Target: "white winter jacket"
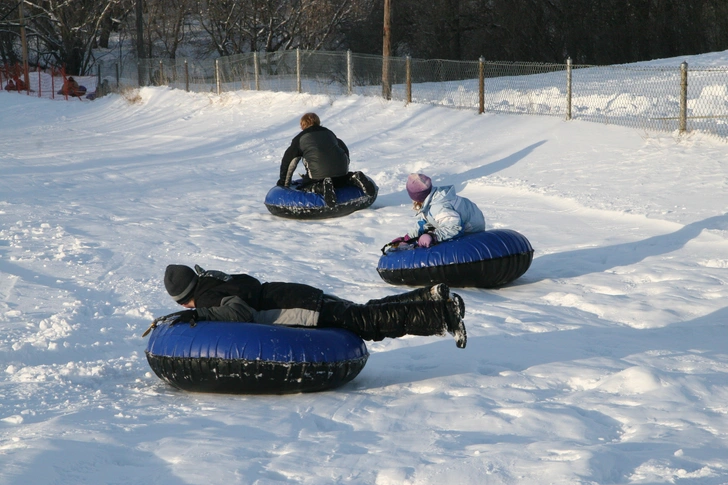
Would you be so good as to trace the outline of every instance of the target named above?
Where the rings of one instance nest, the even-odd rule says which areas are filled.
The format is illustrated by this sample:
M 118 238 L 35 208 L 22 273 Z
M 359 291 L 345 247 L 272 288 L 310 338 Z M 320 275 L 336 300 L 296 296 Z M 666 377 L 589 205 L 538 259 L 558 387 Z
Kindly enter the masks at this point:
M 443 186 L 441 187 L 433 187 L 431 192 L 423 203 L 422 207 L 417 213 L 417 222 L 415 227 L 407 234 L 411 237 L 417 237 L 427 232 L 434 234 L 438 242 L 458 237 L 466 233 L 484 231 L 486 226 L 484 216 L 480 209 L 468 199 L 457 195 L 453 186 Z

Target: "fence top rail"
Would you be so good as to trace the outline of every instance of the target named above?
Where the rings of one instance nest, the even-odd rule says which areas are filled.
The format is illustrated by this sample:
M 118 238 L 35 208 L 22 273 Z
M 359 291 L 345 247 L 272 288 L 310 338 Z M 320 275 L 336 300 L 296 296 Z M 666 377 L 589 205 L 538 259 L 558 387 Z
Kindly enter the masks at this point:
M 677 64 L 670 66 L 641 66 L 619 65 L 600 65 L 574 64 L 571 68 L 578 69 L 582 69 L 586 68 L 591 69 L 607 69 L 624 71 L 641 72 L 662 72 L 673 71 L 680 68 L 681 64 Z M 728 72 L 728 66 L 697 66 L 688 64 L 688 69 L 691 71 L 703 71 Z
M 514 61 L 489 61 L 487 60 L 483 63 L 487 65 L 505 66 L 528 67 L 542 67 L 553 68 L 566 69 L 566 63 L 550 63 L 536 62 Z M 458 62 L 464 62 L 462 61 L 455 61 Z
M 641 72 L 651 72 L 655 73 L 666 72 L 674 72 L 680 69 L 680 65 L 671 66 L 649 67 L 641 67 L 618 65 L 572 65 L 572 69 L 577 70 L 584 70 L 589 69 L 597 71 L 609 71 L 632 72 L 636 73 Z
M 688 69 L 691 71 L 710 72 L 719 72 L 723 73 L 728 72 L 728 66 L 696 66 L 688 65 Z
M 486 60 L 482 59 L 474 60 L 459 60 L 410 58 L 410 61 L 420 63 L 446 63 L 469 64 L 482 62 L 489 66 L 526 67 L 559 70 L 566 68 L 567 62 L 562 63 Z M 644 66 L 624 64 L 607 65 L 571 64 L 572 69 L 608 69 L 638 72 L 660 72 L 671 71 L 680 67 L 681 63 L 670 66 Z M 179 57 L 175 59 L 162 59 L 158 58 L 138 59 L 143 63 L 182 63 L 186 61 L 204 65 L 208 63 L 213 64 L 215 60 L 184 58 Z M 318 56 L 344 56 L 348 51 L 301 50 L 301 54 L 307 57 Z M 728 72 L 728 66 L 687 65 L 690 71 L 714 72 Z M 295 50 L 267 52 L 259 52 L 258 55 L 282 57 L 295 54 Z M 249 52 L 220 57 L 219 59 L 229 61 L 251 57 L 255 53 Z M 362 59 L 383 60 L 382 56 L 377 54 L 352 53 L 354 57 Z M 410 56 L 388 56 L 389 61 L 405 61 Z

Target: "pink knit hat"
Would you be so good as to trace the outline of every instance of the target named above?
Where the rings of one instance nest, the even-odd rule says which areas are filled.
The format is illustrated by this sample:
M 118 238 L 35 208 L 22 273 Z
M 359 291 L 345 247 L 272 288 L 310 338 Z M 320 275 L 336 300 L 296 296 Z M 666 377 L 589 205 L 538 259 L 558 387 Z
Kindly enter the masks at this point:
M 430 193 L 432 189 L 432 183 L 430 177 L 423 174 L 417 174 L 411 173 L 408 178 L 406 185 L 406 189 L 411 199 L 417 202 L 424 202 L 424 201 Z

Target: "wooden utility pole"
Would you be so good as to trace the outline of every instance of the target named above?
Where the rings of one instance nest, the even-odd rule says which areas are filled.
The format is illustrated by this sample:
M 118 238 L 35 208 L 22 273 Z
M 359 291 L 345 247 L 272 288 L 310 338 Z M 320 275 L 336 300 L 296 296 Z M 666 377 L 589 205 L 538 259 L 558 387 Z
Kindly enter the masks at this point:
M 18 8 L 19 12 L 19 20 L 21 39 L 22 56 L 23 64 L 23 70 L 25 89 L 28 93 L 30 92 L 29 79 L 28 52 L 26 34 L 24 21 L 23 6 L 24 1 L 21 1 Z
M 136 0 L 135 10 L 136 16 L 137 53 L 138 75 L 138 83 L 140 87 L 146 85 L 146 70 L 143 65 L 143 61 L 146 57 L 144 49 L 144 39 L 143 16 L 143 0 Z
M 383 40 L 382 69 L 382 94 L 384 98 L 388 100 L 391 99 L 391 84 L 390 67 L 391 35 L 390 29 L 391 25 L 391 0 L 384 0 Z

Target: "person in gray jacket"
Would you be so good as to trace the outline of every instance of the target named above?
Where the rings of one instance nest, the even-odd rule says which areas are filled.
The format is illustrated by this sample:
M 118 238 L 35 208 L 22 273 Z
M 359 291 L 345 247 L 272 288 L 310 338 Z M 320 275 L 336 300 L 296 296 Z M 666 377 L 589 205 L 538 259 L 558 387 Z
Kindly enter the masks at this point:
M 394 239 L 390 244 L 407 243 L 415 238 L 419 247 L 426 247 L 470 233 L 484 231 L 486 227 L 484 216 L 481 210 L 469 199 L 457 195 L 454 187 L 450 185 L 437 187 L 433 187 L 431 179 L 426 175 L 412 173 L 408 178 L 406 186 L 407 192 L 413 202 L 413 208 L 416 212 L 417 221 L 410 231 L 403 237 Z
M 262 282 L 247 274 L 227 274 L 220 271 L 206 271 L 198 266 L 193 269 L 184 265 L 169 265 L 166 270 L 164 280 L 166 290 L 175 301 L 188 309 L 155 319 L 150 329 L 160 322 L 174 324 L 201 321 L 226 321 L 295 326 L 341 328 L 351 331 L 363 339 L 376 341 L 408 335 L 434 336 L 449 333 L 455 337 L 457 347 L 464 348 L 468 339 L 463 321 L 465 307 L 462 298 L 448 289 L 447 285 L 440 284 L 359 304 L 328 294 L 317 288 L 304 284 L 280 282 Z

